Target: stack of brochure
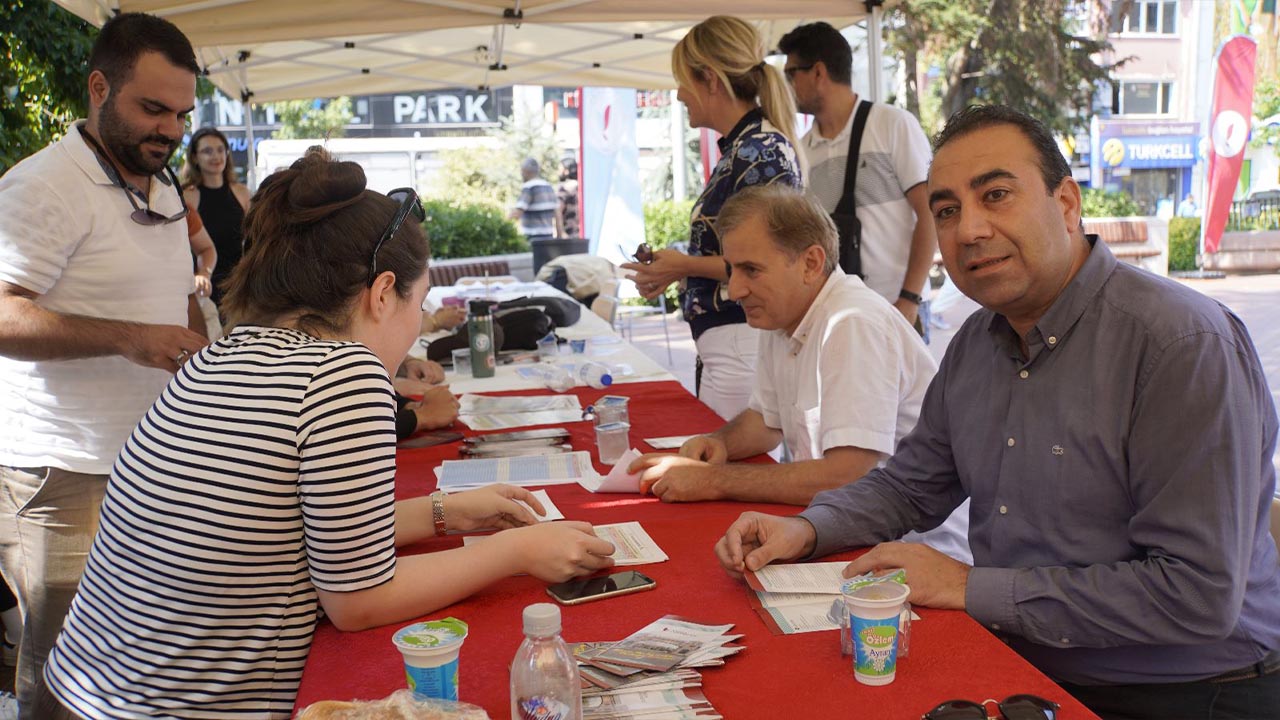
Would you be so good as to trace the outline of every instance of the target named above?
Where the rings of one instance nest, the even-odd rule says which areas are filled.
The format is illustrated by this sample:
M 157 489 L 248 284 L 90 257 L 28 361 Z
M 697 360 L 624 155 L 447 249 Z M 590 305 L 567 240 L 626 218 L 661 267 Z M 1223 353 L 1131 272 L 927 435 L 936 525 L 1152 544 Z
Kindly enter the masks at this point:
M 593 720 L 671 717 L 712 719 L 721 717 L 701 691 L 701 676 L 694 668 L 724 665 L 724 658 L 743 650 L 744 646 L 731 644 L 743 635 L 727 635 L 732 625 L 711 626 L 686 621 L 674 616 L 665 616 L 625 639 L 617 642 L 585 642 L 572 645 L 583 684 L 583 718 Z

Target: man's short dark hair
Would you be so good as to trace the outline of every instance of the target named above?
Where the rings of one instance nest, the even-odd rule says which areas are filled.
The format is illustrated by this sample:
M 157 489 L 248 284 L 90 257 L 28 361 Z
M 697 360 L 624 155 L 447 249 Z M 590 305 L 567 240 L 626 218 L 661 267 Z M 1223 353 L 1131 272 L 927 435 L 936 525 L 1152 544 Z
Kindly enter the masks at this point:
M 143 13 L 123 13 L 112 18 L 104 24 L 95 42 L 90 56 L 89 69 L 101 71 L 113 89 L 128 83 L 138 59 L 144 52 L 159 52 L 172 64 L 188 70 L 197 76 L 202 73 L 190 41 L 174 24 L 161 18 Z
M 825 22 L 816 22 L 798 26 L 783 36 L 779 42 L 779 49 L 782 53 L 795 56 L 806 64 L 822 61 L 832 81 L 842 85 L 851 86 L 852 51 L 848 42 L 833 26 Z
M 934 157 L 948 142 L 978 130 L 1000 125 L 1009 125 L 1017 128 L 1032 145 L 1038 156 L 1038 163 L 1047 192 L 1052 193 L 1061 183 L 1064 178 L 1071 175 L 1071 169 L 1052 134 L 1041 122 L 1030 116 L 1006 105 L 971 105 L 957 112 L 950 117 L 942 131 L 933 138 Z

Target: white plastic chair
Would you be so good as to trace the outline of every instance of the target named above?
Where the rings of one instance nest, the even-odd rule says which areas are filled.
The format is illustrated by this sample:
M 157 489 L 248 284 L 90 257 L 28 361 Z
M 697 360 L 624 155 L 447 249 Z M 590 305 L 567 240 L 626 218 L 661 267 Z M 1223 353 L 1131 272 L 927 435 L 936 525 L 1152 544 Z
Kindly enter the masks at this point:
M 616 317 L 620 333 L 630 342 L 633 329 L 632 323 L 636 317 L 657 314 L 661 316 L 668 357 L 668 367 L 672 366 L 673 362 L 667 318 L 668 312 L 664 294 L 658 297 L 659 303 L 657 307 L 645 305 L 618 305 Z M 623 278 L 626 282 L 630 282 L 634 287 L 634 282 L 628 278 Z
M 608 295 L 601 293 L 592 302 L 590 310 L 598 316 L 606 321 L 611 327 L 615 327 L 619 305 L 619 299 L 614 295 Z

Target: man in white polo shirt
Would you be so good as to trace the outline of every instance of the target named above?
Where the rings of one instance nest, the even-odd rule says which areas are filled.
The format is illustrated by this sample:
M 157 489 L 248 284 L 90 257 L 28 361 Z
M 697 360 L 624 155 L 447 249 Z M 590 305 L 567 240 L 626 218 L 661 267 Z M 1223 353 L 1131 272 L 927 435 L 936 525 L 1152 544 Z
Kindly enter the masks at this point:
M 728 295 L 743 306 L 749 326 L 762 330 L 755 388 L 747 409 L 719 430 L 687 441 L 678 454 L 649 454 L 632 463 L 631 472 L 641 472 L 641 486 L 666 501 L 729 500 L 806 505 L 817 492 L 853 482 L 884 462 L 916 424 L 925 392 L 938 366 L 918 335 L 892 306 L 838 266 L 838 237 L 833 221 L 815 201 L 790 188 L 764 186 L 743 191 L 726 204 L 717 220 L 726 260 L 731 266 Z M 969 558 L 966 503 L 949 517 L 935 518 L 936 529 L 904 538 L 923 542 L 961 561 Z M 780 464 L 729 464 L 773 449 L 783 442 L 792 462 Z
M 854 211 L 861 224 L 860 268 L 865 284 L 891 303 L 927 338 L 927 320 L 928 274 L 938 244 L 924 189 L 931 156 L 928 140 L 916 118 L 901 109 L 882 103 L 869 104 L 869 111 L 858 148 L 850 148 L 859 98 L 851 86 L 851 49 L 846 39 L 828 23 L 817 22 L 799 26 L 780 38 L 779 49 L 787 55 L 784 72 L 794 92 L 799 112 L 814 115 L 814 125 L 800 142 L 810 166 L 805 189 L 830 213 L 836 212 L 844 192 L 849 155 L 857 156 Z
M 41 671 L 75 593 L 96 528 L 107 476 L 125 440 L 181 364 L 207 342 L 186 326 L 194 284 L 182 196 L 167 161 L 182 139 L 194 101 L 197 64 L 191 44 L 171 22 L 130 12 L 105 23 L 90 55 L 89 118 L 70 127 L 63 138 L 0 176 L 0 428 L 0 571 L 17 595 L 24 621 L 16 682 L 21 718 L 54 718 L 62 711 L 44 687 Z

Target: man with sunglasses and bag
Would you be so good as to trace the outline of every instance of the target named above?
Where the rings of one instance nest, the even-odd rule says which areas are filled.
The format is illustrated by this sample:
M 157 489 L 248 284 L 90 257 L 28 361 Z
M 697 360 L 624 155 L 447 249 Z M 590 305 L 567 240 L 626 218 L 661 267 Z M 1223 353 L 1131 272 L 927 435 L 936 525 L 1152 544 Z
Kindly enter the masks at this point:
M 805 177 L 806 192 L 829 212 L 840 234 L 840 266 L 847 274 L 856 275 L 903 314 L 928 343 L 928 275 L 938 243 L 928 211 L 924 182 L 930 162 L 929 142 L 915 116 L 891 105 L 860 99 L 851 86 L 852 52 L 847 40 L 829 23 L 817 22 L 798 26 L 779 39 L 779 50 L 787 55 L 784 72 L 795 97 L 798 111 L 814 116 L 814 125 L 800 142 L 810 166 Z
M 62 139 L 11 168 L 0 181 L 0 428 L 0 570 L 19 598 L 24 621 L 16 683 L 21 718 L 51 718 L 55 707 L 42 678 L 43 666 L 75 592 L 95 533 L 107 475 L 127 437 L 182 363 L 208 341 L 187 327 L 189 306 L 195 290 L 183 199 L 168 160 L 182 139 L 195 99 L 196 76 L 200 71 L 190 42 L 171 22 L 128 12 L 105 23 L 89 57 L 89 118 L 69 126 Z
M 1277 412 L 1252 340 L 1242 322 L 1224 306 L 1184 286 L 1119 262 L 1099 238 L 1082 232 L 1080 191 L 1052 136 L 1040 122 L 1006 106 L 974 106 L 954 115 L 937 139 L 928 184 L 930 206 L 947 270 L 961 291 L 981 305 L 954 337 L 924 400 L 918 423 L 885 466 L 841 488 L 821 493 L 794 519 L 745 512 L 715 548 L 722 565 L 733 575 L 773 562 L 821 556 L 849 548 L 876 545 L 846 568 L 845 576 L 905 567 L 913 604 L 965 611 L 1104 719 L 1252 720 L 1275 717 L 1280 704 L 1280 569 L 1268 519 L 1276 485 Z M 965 565 L 920 544 L 890 542 L 907 531 L 933 527 L 966 498 L 971 498 L 969 537 L 975 564 Z M 928 713 L 929 720 L 977 719 L 972 704 L 951 703 Z

